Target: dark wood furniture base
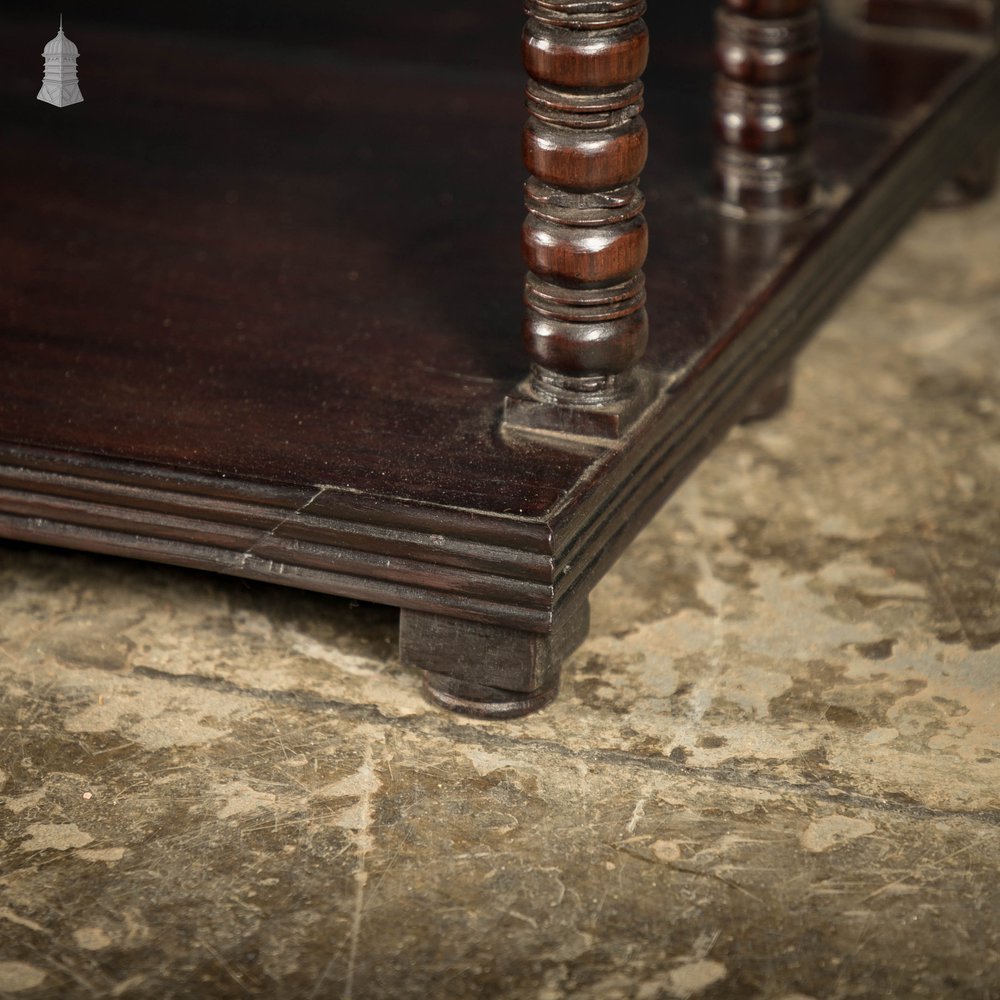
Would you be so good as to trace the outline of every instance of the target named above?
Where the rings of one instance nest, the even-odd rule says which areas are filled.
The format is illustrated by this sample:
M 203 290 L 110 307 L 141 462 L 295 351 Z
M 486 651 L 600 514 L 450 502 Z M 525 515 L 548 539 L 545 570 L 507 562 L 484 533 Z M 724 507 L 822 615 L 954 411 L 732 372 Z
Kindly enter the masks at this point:
M 652 42 L 644 109 L 650 151 L 642 177 L 649 242 L 644 298 L 628 298 L 629 322 L 648 311 L 648 348 L 633 340 L 627 379 L 568 375 L 525 382 L 520 287 L 522 74 L 508 54 L 521 22 L 507 4 L 455 5 L 462 18 L 416 16 L 405 4 L 379 4 L 379 16 L 317 9 L 303 18 L 312 46 L 260 25 L 254 38 L 188 31 L 66 19 L 79 48 L 83 104 L 58 110 L 33 100 L 38 83 L 22 69 L 55 27 L 31 13 L 3 15 L 0 276 L 0 536 L 207 569 L 401 607 L 401 659 L 424 673 L 429 696 L 449 709 L 499 719 L 545 706 L 557 692 L 560 662 L 586 637 L 588 592 L 663 502 L 734 423 L 781 406 L 791 359 L 831 306 L 907 220 L 949 179 L 968 195 L 988 187 L 1000 120 L 1000 65 L 993 36 L 980 23 L 923 21 L 927 8 L 953 15 L 961 3 L 874 3 L 870 25 L 854 13 L 826 17 L 815 108 L 793 154 L 796 184 L 778 191 L 798 211 L 720 211 L 720 198 L 756 198 L 771 168 L 713 136 L 713 13 L 694 3 L 648 13 Z M 591 315 L 587 287 L 549 275 L 563 316 Z M 532 355 L 561 365 L 536 317 L 528 332 Z M 620 284 L 630 296 L 644 255 L 637 250 Z M 720 84 L 726 102 L 740 85 L 734 76 Z

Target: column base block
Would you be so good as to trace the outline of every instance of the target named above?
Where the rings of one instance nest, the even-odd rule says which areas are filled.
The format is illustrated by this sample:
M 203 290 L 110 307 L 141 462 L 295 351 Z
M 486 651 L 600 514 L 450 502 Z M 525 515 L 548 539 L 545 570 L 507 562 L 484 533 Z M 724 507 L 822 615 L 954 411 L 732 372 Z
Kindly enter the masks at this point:
M 525 379 L 510 392 L 504 401 L 503 424 L 505 428 L 544 434 L 565 435 L 613 441 L 623 438 L 632 426 L 636 424 L 655 396 L 655 385 L 651 376 L 642 370 L 630 374 L 628 386 L 617 397 L 596 402 L 573 403 L 548 399 L 538 393 L 531 378 Z

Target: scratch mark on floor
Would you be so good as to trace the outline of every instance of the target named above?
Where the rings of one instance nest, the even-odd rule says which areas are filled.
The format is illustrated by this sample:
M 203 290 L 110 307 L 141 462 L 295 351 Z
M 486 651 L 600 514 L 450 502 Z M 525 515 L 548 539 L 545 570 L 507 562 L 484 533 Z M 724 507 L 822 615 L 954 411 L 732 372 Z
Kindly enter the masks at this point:
M 251 989 L 243 979 L 232 967 L 226 960 L 222 954 L 206 940 L 200 940 L 198 943 L 216 960 L 229 977 L 247 993 L 252 993 Z
M 357 775 L 362 792 L 357 813 L 359 820 L 354 839 L 358 855 L 357 868 L 355 874 L 355 888 L 347 964 L 344 980 L 343 1000 L 352 1000 L 361 928 L 365 905 L 365 891 L 369 877 L 367 858 L 375 843 L 373 834 L 374 820 L 373 799 L 381 785 L 374 767 L 374 743 L 377 735 L 370 728 L 366 731 L 363 761 Z M 311 994 L 312 998 L 318 997 L 323 984 L 333 969 L 337 956 L 333 954 L 315 983 Z
M 42 926 L 28 918 L 20 916 L 12 909 L 5 907 L 0 909 L 0 920 L 4 920 L 16 925 L 22 926 L 30 930 L 41 933 L 48 934 L 50 933 Z
M 965 645 L 972 645 L 963 619 L 954 601 L 946 583 L 944 571 L 933 548 L 927 544 L 926 540 L 919 533 L 915 535 L 922 554 L 932 572 L 932 576 L 961 632 Z
M 630 819 L 627 825 L 626 829 L 629 834 L 633 834 L 639 823 L 645 814 L 645 804 L 647 800 L 644 796 L 637 801 Z
M 357 842 L 359 858 L 355 881 L 356 887 L 347 972 L 343 1000 L 351 1000 L 364 904 L 364 893 L 368 880 L 368 873 L 366 865 L 367 855 L 374 846 L 372 798 L 378 784 L 373 765 L 373 740 L 370 734 L 366 741 L 364 761 L 362 766 L 363 792 L 360 812 L 363 824 L 357 835 Z

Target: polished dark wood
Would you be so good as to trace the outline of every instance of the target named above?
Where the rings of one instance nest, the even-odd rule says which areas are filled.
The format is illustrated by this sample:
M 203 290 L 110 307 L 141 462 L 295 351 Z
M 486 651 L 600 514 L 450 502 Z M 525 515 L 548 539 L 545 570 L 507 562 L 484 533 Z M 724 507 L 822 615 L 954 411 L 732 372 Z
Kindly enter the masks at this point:
M 777 370 L 773 376 L 743 414 L 740 422 L 746 424 L 771 419 L 784 410 L 791 403 L 794 380 L 792 366 L 787 364 Z
M 649 333 L 643 265 L 648 251 L 648 227 L 643 216 L 644 198 L 637 183 L 649 152 L 641 76 L 648 62 L 649 36 L 644 20 L 645 0 L 580 4 L 577 0 L 527 0 L 528 21 L 523 34 L 523 61 L 530 78 L 527 90 L 528 120 L 523 133 L 524 163 L 531 175 L 524 189 L 528 214 L 522 229 L 524 258 L 530 270 L 525 287 L 524 341 L 532 364 L 530 378 L 506 400 L 506 427 L 607 437 L 619 437 L 647 400 L 643 383 L 632 371 L 645 352 Z
M 816 0 L 724 0 L 718 8 L 716 18 L 716 57 L 719 70 L 715 88 L 715 126 L 718 143 L 714 163 L 718 196 L 723 210 L 739 217 L 782 219 L 807 212 L 813 205 L 816 174 L 813 146 L 817 101 L 817 72 L 819 61 L 819 19 Z
M 578 600 L 563 602 L 549 631 L 543 634 L 403 609 L 400 621 L 400 655 L 404 662 L 424 670 L 424 692 L 435 702 L 452 711 L 481 718 L 511 718 L 535 711 L 550 703 L 558 693 L 561 664 L 586 637 L 589 625 L 589 606 L 585 596 Z
M 402 607 L 404 663 L 428 672 L 437 700 L 488 715 L 545 703 L 557 684 L 558 659 L 579 640 L 585 595 L 695 465 L 770 386 L 833 303 L 937 187 L 998 133 L 1000 65 L 990 40 L 956 32 L 941 40 L 839 19 L 825 25 L 813 149 L 826 197 L 812 213 L 771 225 L 720 214 L 711 181 L 713 24 L 707 5 L 662 6 L 647 13 L 652 57 L 644 77 L 650 153 L 642 177 L 650 239 L 645 269 L 651 332 L 636 373 L 647 395 L 623 433 L 529 432 L 503 421 L 504 405 L 530 366 L 519 339 L 524 271 L 516 234 L 522 221 L 523 74 L 510 51 L 522 19 L 508 4 L 443 4 L 437 16 L 386 0 L 383 59 L 375 16 L 317 5 L 302 36 L 199 21 L 194 5 L 162 8 L 169 28 L 116 20 L 110 4 L 73 14 L 85 103 L 61 110 L 36 102 L 41 47 L 55 29 L 25 2 L 0 14 L 0 219 L 0 536 L 172 563 Z
M 1000 32 L 1000 3 L 996 0 L 866 0 L 863 10 L 864 18 L 869 24 L 916 31 L 953 32 L 995 40 Z M 970 154 L 957 172 L 941 184 L 933 196 L 932 203 L 935 207 L 948 208 L 965 206 L 987 198 L 996 190 L 1000 168 L 1000 140 L 995 136 L 987 136 Z
M 936 190 L 932 203 L 935 207 L 944 208 L 961 207 L 981 201 L 991 196 L 996 191 L 1000 169 L 1000 141 L 994 138 L 989 138 L 984 141 L 972 152 L 963 166 Z
M 866 0 L 863 9 L 865 19 L 870 23 L 897 27 L 938 31 L 958 31 L 988 35 L 995 35 L 1000 25 L 997 0 Z

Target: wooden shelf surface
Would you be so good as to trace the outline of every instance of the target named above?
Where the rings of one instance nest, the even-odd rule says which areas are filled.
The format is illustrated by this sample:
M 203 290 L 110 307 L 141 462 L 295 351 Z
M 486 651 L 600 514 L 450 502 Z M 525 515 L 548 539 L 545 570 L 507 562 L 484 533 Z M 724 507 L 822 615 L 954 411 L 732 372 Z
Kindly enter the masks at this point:
M 710 198 L 710 19 L 692 15 L 659 26 L 646 88 L 651 154 L 643 179 L 652 247 L 647 265 L 651 340 L 643 369 L 658 391 L 642 423 L 613 448 L 500 431 L 502 399 L 526 371 L 520 341 L 522 76 L 516 62 L 517 17 L 485 11 L 470 16 L 464 33 L 482 48 L 482 58 L 433 59 L 434 46 L 394 37 L 378 57 L 364 18 L 309 45 L 80 21 L 69 32 L 81 49 L 83 104 L 59 111 L 34 100 L 46 21 L 11 18 L 0 34 L 0 220 L 0 534 L 196 566 L 535 630 L 547 629 L 554 606 L 588 587 L 812 329 L 846 286 L 993 124 L 1000 90 L 997 59 L 973 39 L 930 45 L 890 32 L 856 32 L 837 20 L 827 25 L 817 149 L 824 197 L 816 214 L 794 227 L 756 226 L 721 218 Z

